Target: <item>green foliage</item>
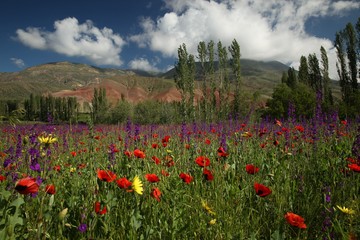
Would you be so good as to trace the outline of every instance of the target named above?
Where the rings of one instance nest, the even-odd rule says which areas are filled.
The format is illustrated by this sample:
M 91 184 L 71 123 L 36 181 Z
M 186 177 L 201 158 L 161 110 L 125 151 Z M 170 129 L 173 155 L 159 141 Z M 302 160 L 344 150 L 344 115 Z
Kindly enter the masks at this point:
M 276 118 L 287 118 L 288 116 L 289 104 L 292 104 L 295 109 L 297 117 L 303 117 L 308 118 L 312 117 L 315 109 L 315 105 L 316 101 L 314 92 L 307 86 L 301 83 L 298 83 L 295 89 L 291 89 L 290 87 L 285 84 L 281 84 L 275 88 L 275 90 L 271 99 L 267 101 L 267 105 L 269 109 L 268 109 L 266 113 Z
M 132 108 L 131 104 L 125 101 L 119 101 L 117 105 L 109 110 L 110 112 L 110 119 L 108 123 L 114 124 L 119 123 L 125 123 L 128 118 L 132 116 Z
M 156 101 L 147 101 L 139 103 L 134 107 L 133 120 L 133 121 L 139 124 L 163 124 L 176 123 L 176 119 L 180 119 L 175 107 L 174 108 L 174 104 L 167 103 L 163 103 Z
M 7 239 L 12 240 L 19 239 L 23 239 L 25 238 L 18 228 L 24 225 L 23 214 L 21 207 L 24 203 L 24 199 L 20 197 L 15 199 L 9 190 L 2 189 L 0 193 L 1 194 L 0 205 L 0 239 Z

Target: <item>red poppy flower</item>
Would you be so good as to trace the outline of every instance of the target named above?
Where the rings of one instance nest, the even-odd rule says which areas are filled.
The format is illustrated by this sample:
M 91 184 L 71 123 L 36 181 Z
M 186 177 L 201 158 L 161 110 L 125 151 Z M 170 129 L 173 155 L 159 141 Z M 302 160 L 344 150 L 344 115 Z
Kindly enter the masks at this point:
M 70 152 L 73 157 L 74 157 L 78 154 L 77 153 L 76 151 L 72 151 Z
M 255 182 L 254 184 L 254 188 L 256 192 L 257 195 L 261 197 L 265 197 L 272 193 L 271 189 L 270 189 L 267 187 L 261 184 Z
M 204 167 L 203 174 L 203 175 L 207 181 L 212 181 L 214 178 L 211 171 L 205 168 Z
M 161 181 L 160 180 L 156 174 L 146 174 L 145 177 L 148 181 L 153 183 L 157 182 Z
M 179 176 L 183 181 L 184 182 L 187 184 L 191 184 L 190 183 L 193 179 L 193 177 L 188 174 L 182 173 L 181 172 Z
M 128 179 L 124 177 L 124 178 L 117 179 L 116 182 L 119 188 L 125 189 L 129 188 L 132 184 Z
M 152 159 L 155 163 L 156 164 L 160 164 L 161 163 L 160 159 L 155 156 L 153 156 Z
M 158 188 L 153 188 L 151 194 L 151 196 L 157 200 L 159 202 L 160 202 L 160 198 L 162 193 L 161 192 Z
M 210 165 L 210 161 L 209 158 L 208 158 L 204 156 L 200 156 L 196 158 L 195 162 L 201 167 L 206 167 Z
M 153 143 L 152 146 L 152 148 L 156 149 L 160 147 L 159 146 L 157 143 Z
M 108 170 L 98 170 L 97 173 L 98 177 L 101 181 L 110 182 L 114 181 L 116 178 L 116 176 L 112 171 Z
M 170 136 L 166 135 L 168 136 L 164 136 L 163 140 L 162 138 L 162 143 L 168 143 L 170 139 Z
M 0 182 L 2 182 L 6 180 L 6 177 L 2 175 L 0 175 Z
M 304 127 L 300 125 L 296 125 L 298 126 L 295 126 L 295 129 L 300 132 L 304 132 Z
M 259 168 L 251 164 L 247 164 L 246 167 L 246 172 L 249 174 L 254 174 L 258 172 L 259 170 Z
M 218 156 L 221 157 L 227 157 L 229 154 L 225 152 L 225 149 L 224 148 L 220 146 L 217 151 Z
M 286 221 L 291 225 L 302 229 L 306 229 L 307 227 L 305 223 L 304 224 L 304 219 L 300 216 L 291 212 L 287 212 L 289 213 L 286 213 L 284 217 L 285 217 Z
M 61 168 L 58 164 L 57 166 L 54 166 L 53 169 L 58 172 L 62 169 Z
M 100 215 L 102 215 L 106 213 L 107 211 L 107 209 L 105 205 L 101 211 L 100 208 L 101 210 L 101 205 L 99 201 L 96 201 L 95 204 L 94 208 L 96 213 Z
M 18 181 L 15 186 L 15 190 L 17 190 L 20 194 L 24 194 L 37 193 L 39 189 L 39 185 L 37 183 L 35 178 L 25 177 L 27 178 L 23 178 Z
M 161 174 L 166 177 L 170 175 L 167 171 L 163 170 L 161 170 Z
M 205 142 L 205 144 L 210 145 L 211 143 L 212 142 L 208 139 L 206 139 Z
M 354 163 L 350 164 L 348 164 L 348 166 L 352 171 L 356 172 L 360 172 L 360 166 L 358 164 Z
M 142 151 L 138 149 L 135 149 L 134 152 L 134 156 L 138 158 L 143 158 L 141 159 L 145 158 L 145 153 Z
M 53 184 L 49 184 L 51 185 L 47 185 L 45 188 L 45 192 L 48 194 L 53 195 L 56 193 L 55 186 Z
M 124 153 L 127 157 L 131 157 L 132 155 L 133 154 L 129 151 L 128 150 L 124 151 Z

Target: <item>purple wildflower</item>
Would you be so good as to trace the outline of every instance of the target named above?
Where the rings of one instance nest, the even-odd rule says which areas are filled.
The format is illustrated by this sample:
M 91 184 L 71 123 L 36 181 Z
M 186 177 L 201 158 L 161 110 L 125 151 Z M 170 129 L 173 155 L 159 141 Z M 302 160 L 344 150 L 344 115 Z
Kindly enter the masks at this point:
M 81 223 L 78 228 L 78 230 L 82 233 L 86 232 L 87 228 L 87 225 L 85 223 Z

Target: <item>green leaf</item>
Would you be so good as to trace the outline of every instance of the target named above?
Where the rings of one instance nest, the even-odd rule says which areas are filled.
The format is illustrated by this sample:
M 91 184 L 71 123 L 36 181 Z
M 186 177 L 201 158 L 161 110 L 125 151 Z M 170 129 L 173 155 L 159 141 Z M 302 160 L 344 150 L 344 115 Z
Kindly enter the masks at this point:
M 14 200 L 10 205 L 10 207 L 12 206 L 16 206 L 14 207 L 18 208 L 23 204 L 25 203 L 23 198 L 18 198 Z

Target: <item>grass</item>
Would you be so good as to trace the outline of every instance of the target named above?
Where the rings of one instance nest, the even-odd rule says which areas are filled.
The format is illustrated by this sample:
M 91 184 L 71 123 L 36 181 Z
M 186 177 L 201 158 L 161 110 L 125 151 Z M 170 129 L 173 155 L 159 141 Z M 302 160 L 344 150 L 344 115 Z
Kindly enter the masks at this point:
M 25 125 L 14 128 L 2 126 L 0 147 L 2 168 L 0 174 L 6 178 L 1 182 L 0 238 L 17 239 L 231 239 L 320 239 L 333 236 L 337 239 L 346 239 L 351 235 L 360 237 L 359 210 L 360 174 L 348 168 L 352 145 L 357 132 L 355 123 L 349 122 L 345 124 L 337 121 L 322 123 L 286 121 L 280 126 L 272 122 L 248 122 L 241 120 L 209 125 L 201 123 L 179 126 L 141 126 L 129 124 L 125 126 L 45 125 Z M 109 170 L 117 175 L 116 179 L 125 178 L 132 182 L 134 177 L 138 175 L 143 184 L 144 191 L 141 196 L 130 189 L 121 189 L 115 181 L 110 182 L 102 181 L 97 174 L 98 169 Z M 37 178 L 39 189 L 37 194 L 21 194 L 15 190 L 17 181 L 26 176 Z M 290 211 L 303 217 L 307 228 L 303 229 L 290 225 L 283 216 Z M 211 164 L 205 168 L 211 171 L 214 179 L 208 182 L 203 173 L 204 168 L 194 162 L 198 156 L 207 156 Z M 254 189 L 255 181 L 271 189 L 271 194 L 261 198 Z M 40 143 L 38 136 L 50 134 L 58 140 L 52 144 Z M 259 171 L 254 174 L 247 173 L 245 166 L 249 164 L 259 167 Z M 148 182 L 145 176 L 150 173 L 159 176 L 160 182 Z M 44 187 L 52 183 L 57 190 L 54 195 L 47 194 Z M 106 214 L 95 213 L 94 204 L 98 201 Z M 192 182 L 186 183 L 179 176 L 182 172 L 192 177 Z M 146 153 L 144 159 L 133 156 L 136 148 Z M 354 210 L 356 214 L 345 214 L 336 205 Z M 218 156 L 218 150 L 221 145 L 226 149 L 227 157 Z M 158 202 L 152 195 L 155 187 L 162 193 Z M 37 162 L 41 168 L 36 171 L 31 169 Z M 152 156 L 157 157 L 161 162 L 156 164 Z M 123 151 L 128 151 L 132 156 L 127 156 Z

